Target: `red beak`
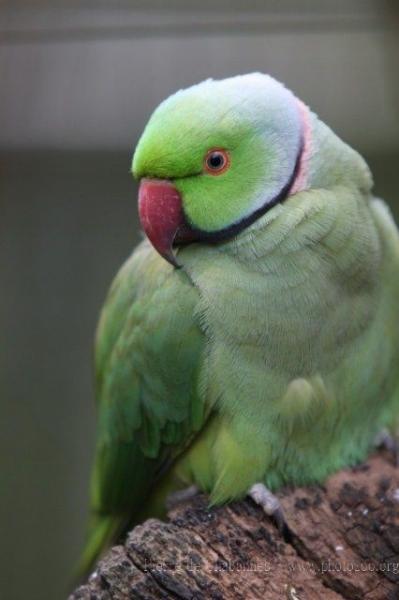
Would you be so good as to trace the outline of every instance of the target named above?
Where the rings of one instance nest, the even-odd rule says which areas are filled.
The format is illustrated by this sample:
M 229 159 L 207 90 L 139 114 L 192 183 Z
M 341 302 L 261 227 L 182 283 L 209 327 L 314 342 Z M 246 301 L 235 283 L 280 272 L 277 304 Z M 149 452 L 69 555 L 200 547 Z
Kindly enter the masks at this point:
M 150 179 L 143 179 L 140 184 L 138 197 L 139 209 L 139 215 L 142 228 L 152 244 L 162 257 L 176 267 L 179 267 L 173 252 L 173 244 L 179 231 L 185 229 L 185 221 L 182 206 L 181 197 L 178 191 L 171 182 L 166 180 Z

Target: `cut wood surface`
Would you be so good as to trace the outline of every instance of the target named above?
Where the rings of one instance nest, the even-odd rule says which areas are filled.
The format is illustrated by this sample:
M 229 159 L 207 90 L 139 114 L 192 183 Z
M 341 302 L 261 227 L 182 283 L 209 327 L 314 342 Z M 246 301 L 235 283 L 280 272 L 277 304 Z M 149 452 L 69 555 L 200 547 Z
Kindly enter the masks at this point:
M 152 599 L 229 600 L 265 599 L 312 600 L 354 599 L 383 600 L 399 599 L 399 471 L 389 453 L 381 452 L 372 456 L 365 464 L 333 475 L 324 486 L 286 489 L 278 493 L 285 514 L 288 530 L 283 538 L 271 519 L 249 499 L 209 509 L 206 496 L 199 494 L 170 511 L 168 523 L 150 519 L 130 532 L 124 544 L 112 548 L 100 562 L 88 581 L 70 596 L 70 600 Z

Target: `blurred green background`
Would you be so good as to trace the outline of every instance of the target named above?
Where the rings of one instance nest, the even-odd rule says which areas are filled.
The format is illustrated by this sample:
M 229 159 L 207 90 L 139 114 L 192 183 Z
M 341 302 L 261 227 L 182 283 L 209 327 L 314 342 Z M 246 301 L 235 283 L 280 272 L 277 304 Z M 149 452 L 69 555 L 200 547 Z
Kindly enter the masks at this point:
M 165 3 L 160 0 L 92 2 L 0 2 L 0 312 L 1 316 L 0 523 L 0 599 L 60 600 L 66 596 L 70 574 L 81 549 L 87 511 L 87 484 L 94 440 L 95 415 L 92 388 L 92 340 L 98 313 L 112 276 L 140 237 L 136 209 L 136 187 L 128 172 L 133 148 L 152 109 L 169 93 L 208 77 L 221 77 L 257 70 L 268 72 L 286 84 L 368 160 L 375 177 L 376 193 L 386 199 L 398 217 L 399 123 L 399 74 L 398 3 L 366 0 L 302 1 L 173 1 Z

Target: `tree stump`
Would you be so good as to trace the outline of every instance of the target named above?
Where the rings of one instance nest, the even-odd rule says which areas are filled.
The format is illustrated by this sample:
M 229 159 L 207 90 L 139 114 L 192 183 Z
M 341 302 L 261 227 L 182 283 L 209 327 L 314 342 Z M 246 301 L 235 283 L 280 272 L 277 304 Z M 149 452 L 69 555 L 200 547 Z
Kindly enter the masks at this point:
M 278 493 L 286 518 L 288 529 L 283 538 L 273 521 L 249 499 L 208 510 L 206 497 L 200 494 L 170 510 L 168 522 L 151 519 L 131 531 L 123 545 L 115 546 L 102 559 L 88 581 L 70 596 L 70 600 L 174 599 L 199 600 L 261 599 L 316 600 L 352 599 L 385 600 L 399 599 L 399 470 L 387 452 L 375 453 L 365 464 L 336 473 L 322 486 L 286 489 Z

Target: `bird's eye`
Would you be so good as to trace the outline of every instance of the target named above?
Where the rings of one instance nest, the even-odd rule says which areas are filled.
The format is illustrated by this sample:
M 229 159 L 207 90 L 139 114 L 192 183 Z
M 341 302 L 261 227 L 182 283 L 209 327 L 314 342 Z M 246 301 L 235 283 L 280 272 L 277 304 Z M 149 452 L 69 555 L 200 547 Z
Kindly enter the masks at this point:
M 230 159 L 229 155 L 227 151 L 222 149 L 212 149 L 207 152 L 204 161 L 204 168 L 207 173 L 214 175 L 218 175 L 223 173 L 229 168 L 230 164 Z

